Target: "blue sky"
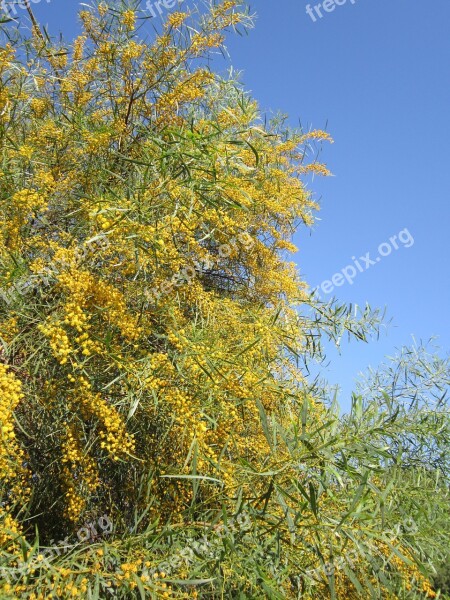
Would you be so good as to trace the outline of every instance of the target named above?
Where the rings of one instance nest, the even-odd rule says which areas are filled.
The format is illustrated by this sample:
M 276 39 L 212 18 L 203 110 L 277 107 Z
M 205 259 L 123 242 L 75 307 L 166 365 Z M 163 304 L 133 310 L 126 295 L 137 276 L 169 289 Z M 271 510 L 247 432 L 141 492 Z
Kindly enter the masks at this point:
M 327 128 L 335 140 L 333 145 L 325 147 L 323 157 L 334 174 L 332 178 L 315 180 L 310 186 L 321 202 L 320 218 L 312 232 L 301 228 L 295 240 L 300 249 L 295 259 L 306 280 L 314 287 L 331 278 L 369 252 L 370 260 L 376 260 L 379 245 L 388 242 L 393 252 L 355 276 L 352 286 L 347 282 L 332 291 L 341 301 L 385 307 L 393 322 L 377 343 L 343 345 L 341 356 L 331 352 L 332 364 L 323 372 L 331 382 L 342 386 L 341 404 L 347 409 L 354 377 L 369 365 L 375 366 L 402 345 L 411 344 L 413 334 L 418 341 L 437 334 L 442 349 L 449 349 L 450 331 L 448 312 L 450 304 L 448 229 L 450 222 L 450 158 L 449 145 L 450 123 L 450 2 L 446 0 L 356 0 L 348 0 L 314 22 L 306 13 L 306 0 L 259 0 L 251 5 L 258 16 L 255 29 L 246 36 L 232 36 L 227 40 L 233 66 L 243 72 L 242 80 L 265 111 L 288 113 L 293 126 L 300 120 L 304 127 Z M 78 2 L 71 0 L 43 0 L 33 7 L 40 21 L 48 24 L 51 34 L 73 35 Z M 397 238 L 397 251 L 388 239 L 406 229 L 415 241 L 407 247 Z M 224 70 L 224 60 L 217 58 L 217 70 Z M 188 8 L 192 0 L 186 0 L 181 4 Z M 400 239 L 411 239 L 404 233 Z
M 327 127 L 335 140 L 334 144 L 325 148 L 324 157 L 335 177 L 313 181 L 312 188 L 321 198 L 320 220 L 311 235 L 304 229 L 295 237 L 299 250 L 296 260 L 306 280 L 315 287 L 352 263 L 351 258 L 370 254 L 371 260 L 375 259 L 379 245 L 406 228 L 415 240 L 409 248 L 401 246 L 356 277 L 353 283 L 338 287 L 332 292 L 342 301 L 387 308 L 392 324 L 377 343 L 344 345 L 341 357 L 333 352 L 331 366 L 325 372 L 330 381 L 342 384 L 341 404 L 348 407 L 353 378 L 369 365 L 375 366 L 402 345 L 411 343 L 413 334 L 418 341 L 438 334 L 440 346 L 449 349 L 450 329 L 449 324 L 450 290 L 448 238 L 450 190 L 449 146 L 450 122 L 450 2 L 446 0 L 357 0 L 353 6 L 350 1 L 313 22 L 307 14 L 305 0 L 261 1 L 254 5 L 259 17 L 255 28 L 248 37 L 231 41 L 229 45 L 235 67 L 244 69 L 243 80 L 264 108 L 289 113 L 293 125 L 300 119 L 304 126 Z

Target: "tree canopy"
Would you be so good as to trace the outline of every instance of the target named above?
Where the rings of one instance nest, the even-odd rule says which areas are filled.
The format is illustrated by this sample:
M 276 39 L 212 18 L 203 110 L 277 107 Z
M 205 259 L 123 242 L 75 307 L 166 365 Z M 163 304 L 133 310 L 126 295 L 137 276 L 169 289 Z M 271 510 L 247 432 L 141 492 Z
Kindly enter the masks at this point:
M 290 240 L 299 225 L 311 226 L 317 205 L 305 182 L 307 174 L 328 175 L 327 167 L 316 160 L 318 144 L 332 141 L 327 132 L 292 130 L 281 117 L 268 121 L 232 74 L 221 77 L 210 68 L 210 58 L 223 49 L 225 31 L 244 29 L 252 23 L 248 11 L 234 0 L 226 0 L 192 13 L 174 12 L 157 28 L 134 6 L 104 2 L 80 12 L 82 31 L 73 42 L 55 41 L 35 21 L 30 36 L 23 38 L 11 22 L 3 24 L 0 58 L 0 342 L 0 555 L 2 563 L 2 598 L 362 598 L 435 598 L 431 577 L 445 547 L 445 535 L 433 532 L 436 523 L 444 524 L 448 478 L 447 361 L 418 349 L 402 354 L 393 367 L 370 377 L 354 395 L 352 414 L 341 416 L 325 389 L 308 378 L 307 361 L 321 360 L 321 338 L 337 339 L 344 333 L 363 341 L 378 328 L 379 315 L 368 307 L 361 311 L 314 299 L 288 255 L 297 250 Z

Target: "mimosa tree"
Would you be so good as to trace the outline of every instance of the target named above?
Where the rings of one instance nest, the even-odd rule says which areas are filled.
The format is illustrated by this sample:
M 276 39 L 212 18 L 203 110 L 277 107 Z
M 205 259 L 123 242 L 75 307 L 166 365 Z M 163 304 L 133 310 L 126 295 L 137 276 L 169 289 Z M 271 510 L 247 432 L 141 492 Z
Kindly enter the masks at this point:
M 417 533 L 401 525 L 415 513 L 401 511 L 400 452 L 391 456 L 412 420 L 394 409 L 356 396 L 352 416 L 343 421 L 308 379 L 302 361 L 320 356 L 319 335 L 338 336 L 344 331 L 362 340 L 377 324 L 377 315 L 368 309 L 358 316 L 349 309 L 315 302 L 287 254 L 296 251 L 290 239 L 299 224 L 311 225 L 317 207 L 303 180 L 310 173 L 328 175 L 327 167 L 314 161 L 313 145 L 331 139 L 324 131 L 291 131 L 282 121 L 266 122 L 256 104 L 234 79 L 220 77 L 208 67 L 208 58 L 222 48 L 225 31 L 250 25 L 250 16 L 233 0 L 228 0 L 194 14 L 175 12 L 155 31 L 137 7 L 101 3 L 94 9 L 80 11 L 82 33 L 70 44 L 52 41 L 34 20 L 32 36 L 19 39 L 10 23 L 5 24 L 0 59 L 0 277 L 2 292 L 0 315 L 1 526 L 0 537 L 4 576 L 2 598 L 103 598 L 190 597 L 219 598 L 376 597 L 434 597 Z M 418 423 L 419 434 L 429 441 L 444 422 L 444 413 L 436 412 L 434 427 Z M 422 474 L 435 494 L 445 493 L 434 472 Z M 407 476 L 413 489 L 424 460 Z

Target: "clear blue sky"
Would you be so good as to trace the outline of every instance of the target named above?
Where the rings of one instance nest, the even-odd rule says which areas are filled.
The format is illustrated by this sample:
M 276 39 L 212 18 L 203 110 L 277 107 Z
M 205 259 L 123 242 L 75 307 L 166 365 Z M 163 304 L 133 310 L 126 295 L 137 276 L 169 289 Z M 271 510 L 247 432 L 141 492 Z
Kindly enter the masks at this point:
M 258 15 L 255 29 L 247 36 L 229 38 L 228 45 L 234 68 L 243 71 L 243 82 L 266 111 L 289 113 L 293 126 L 300 120 L 305 127 L 328 128 L 336 142 L 325 149 L 324 158 L 335 176 L 325 180 L 315 179 L 311 187 L 321 199 L 320 219 L 311 233 L 304 229 L 300 230 L 295 240 L 300 249 L 295 258 L 306 280 L 313 286 L 319 285 L 368 252 L 372 261 L 376 258 L 379 245 L 406 228 L 415 240 L 408 249 L 398 240 L 398 249 L 355 277 L 354 283 L 336 287 L 333 293 L 342 301 L 388 308 L 393 324 L 377 343 L 344 345 L 340 358 L 332 352 L 332 365 L 324 373 L 330 381 L 342 385 L 342 406 L 347 407 L 354 377 L 369 365 L 375 366 L 398 346 L 411 343 L 413 334 L 419 340 L 438 334 L 441 347 L 448 350 L 450 337 L 449 314 L 450 302 L 448 232 L 450 224 L 450 0 L 353 0 L 349 0 L 315 22 L 306 14 L 306 0 L 259 0 L 251 6 Z M 61 31 L 70 38 L 75 32 L 75 16 L 79 3 L 73 0 L 43 0 L 35 6 L 36 15 L 55 35 Z M 217 58 L 217 70 L 224 70 L 223 59 Z M 188 8 L 192 0 L 185 0 L 182 5 Z

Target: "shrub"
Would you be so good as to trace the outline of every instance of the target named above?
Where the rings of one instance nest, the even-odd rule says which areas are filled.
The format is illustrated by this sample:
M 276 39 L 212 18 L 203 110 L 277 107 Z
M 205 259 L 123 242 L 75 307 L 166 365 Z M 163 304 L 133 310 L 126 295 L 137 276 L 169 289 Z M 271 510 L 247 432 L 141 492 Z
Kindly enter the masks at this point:
M 401 450 L 411 433 L 435 447 L 446 414 L 436 409 L 427 420 L 417 421 L 424 404 L 406 412 L 393 400 L 355 396 L 353 411 L 345 419 L 325 403 L 319 389 L 309 385 L 300 361 L 320 357 L 320 336 L 338 337 L 344 331 L 362 340 L 377 327 L 378 315 L 368 308 L 356 317 L 351 309 L 314 300 L 286 254 L 296 250 L 289 239 L 299 223 L 311 224 L 316 206 L 303 180 L 308 173 L 329 174 L 325 166 L 309 159 L 317 142 L 330 140 L 326 132 L 291 131 L 280 118 L 266 123 L 254 102 L 232 78 L 221 78 L 206 67 L 209 55 L 222 47 L 224 30 L 250 25 L 249 15 L 232 0 L 192 15 L 173 12 L 151 42 L 144 41 L 146 21 L 137 10 L 118 4 L 80 12 L 83 31 L 70 46 L 51 41 L 35 22 L 31 38 L 21 39 L 12 28 L 4 30 L 5 43 L 0 54 L 0 132 L 2 159 L 0 168 L 1 388 L 1 554 L 4 570 L 2 597 L 46 598 L 223 597 L 237 598 L 336 597 L 434 597 L 429 581 L 433 563 L 420 544 L 429 538 L 404 526 L 416 513 L 416 503 L 404 511 L 405 500 L 426 481 L 421 498 L 445 497 L 445 484 L 435 476 L 441 465 L 426 470 L 424 458 L 406 472 Z M 420 376 L 440 386 L 426 370 Z

